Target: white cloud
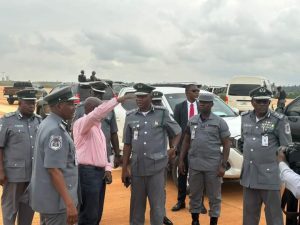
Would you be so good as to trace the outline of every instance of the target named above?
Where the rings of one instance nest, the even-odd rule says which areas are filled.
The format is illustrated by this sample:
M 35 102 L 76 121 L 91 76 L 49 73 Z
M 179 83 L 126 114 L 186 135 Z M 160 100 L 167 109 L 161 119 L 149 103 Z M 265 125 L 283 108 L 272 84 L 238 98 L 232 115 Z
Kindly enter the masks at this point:
M 300 82 L 298 74 L 300 70 L 299 62 L 300 34 L 300 2 L 296 0 L 230 0 L 226 1 L 214 0 L 191 0 L 187 1 L 173 0 L 158 1 L 134 0 L 125 0 L 121 1 L 111 0 L 58 0 L 48 1 L 28 0 L 20 1 L 14 0 L 8 1 L 0 0 L 1 6 L 0 24 L 1 28 L 0 39 L 0 49 L 1 55 L 0 70 L 14 79 L 24 79 L 24 75 L 32 80 L 41 80 L 41 76 L 46 80 L 76 81 L 79 70 L 84 68 L 88 74 L 93 70 L 97 70 L 97 75 L 117 80 L 136 81 L 176 81 L 193 80 L 208 84 L 225 84 L 230 77 L 239 74 L 257 74 L 264 75 L 279 84 L 294 84 Z

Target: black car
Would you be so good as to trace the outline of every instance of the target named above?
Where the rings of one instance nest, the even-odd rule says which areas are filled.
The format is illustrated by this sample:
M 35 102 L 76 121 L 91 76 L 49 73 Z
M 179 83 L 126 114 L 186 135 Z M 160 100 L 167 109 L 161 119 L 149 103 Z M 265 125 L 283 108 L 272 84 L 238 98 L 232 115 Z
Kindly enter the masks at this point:
M 287 105 L 284 111 L 284 113 L 288 118 L 289 124 L 290 122 L 291 131 L 293 142 L 300 142 L 300 96 L 299 96 Z

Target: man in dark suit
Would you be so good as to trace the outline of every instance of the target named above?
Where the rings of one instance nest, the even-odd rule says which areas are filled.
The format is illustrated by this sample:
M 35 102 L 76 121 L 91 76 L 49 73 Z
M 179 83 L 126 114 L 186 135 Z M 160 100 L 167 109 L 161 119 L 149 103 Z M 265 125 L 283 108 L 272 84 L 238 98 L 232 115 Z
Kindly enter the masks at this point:
M 187 125 L 188 120 L 195 115 L 197 115 L 199 111 L 199 105 L 197 101 L 197 100 L 199 96 L 199 88 L 194 84 L 190 84 L 185 87 L 186 100 L 176 105 L 174 111 L 174 118 L 176 121 L 180 126 L 182 130 L 182 132 L 184 132 Z M 183 175 L 181 174 L 178 175 L 178 192 L 177 203 L 173 206 L 172 211 L 177 211 L 183 208 L 185 208 L 185 200 L 187 192 L 187 173 Z M 183 137 L 182 135 L 179 145 L 177 149 L 177 155 L 179 158 Z M 207 213 L 207 211 L 202 201 L 202 206 L 201 213 L 203 214 Z M 186 171 L 188 171 L 188 164 L 187 155 L 184 160 L 185 161 Z

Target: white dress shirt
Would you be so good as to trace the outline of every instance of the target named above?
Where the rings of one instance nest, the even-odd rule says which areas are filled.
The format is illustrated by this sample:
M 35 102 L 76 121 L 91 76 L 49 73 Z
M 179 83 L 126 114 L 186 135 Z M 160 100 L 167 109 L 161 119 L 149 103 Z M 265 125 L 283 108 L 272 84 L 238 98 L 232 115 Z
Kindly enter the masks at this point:
M 280 162 L 279 164 L 280 176 L 281 180 L 285 183 L 285 187 L 292 192 L 294 196 L 298 199 L 300 199 L 300 176 L 291 169 L 288 166 L 285 162 Z
M 193 104 L 194 106 L 194 115 L 197 115 L 198 114 L 198 110 L 197 103 L 198 105 L 197 101 L 195 101 L 192 103 L 187 100 L 187 106 L 188 112 L 187 110 L 188 114 L 188 119 L 190 119 L 189 115 L 190 109 L 190 105 Z

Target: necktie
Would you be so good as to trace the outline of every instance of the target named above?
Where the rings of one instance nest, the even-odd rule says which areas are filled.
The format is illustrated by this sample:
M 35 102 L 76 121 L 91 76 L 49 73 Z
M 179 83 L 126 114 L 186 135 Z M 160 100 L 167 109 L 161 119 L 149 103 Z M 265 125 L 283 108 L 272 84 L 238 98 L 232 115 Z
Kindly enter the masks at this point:
M 189 118 L 192 118 L 190 117 L 194 116 L 194 104 L 191 103 L 190 106 L 189 114 Z

